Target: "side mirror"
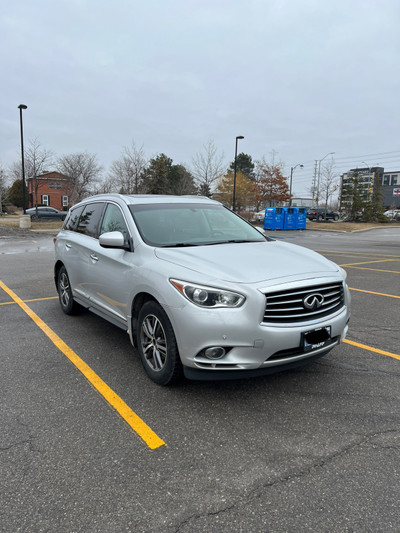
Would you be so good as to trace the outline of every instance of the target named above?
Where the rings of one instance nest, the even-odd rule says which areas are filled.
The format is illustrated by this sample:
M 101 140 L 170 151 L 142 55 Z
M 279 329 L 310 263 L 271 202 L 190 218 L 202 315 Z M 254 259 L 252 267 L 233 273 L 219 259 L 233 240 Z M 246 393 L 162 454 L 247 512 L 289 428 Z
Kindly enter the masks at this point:
M 99 236 L 99 243 L 102 247 L 106 248 L 110 248 L 125 249 L 126 245 L 124 235 L 119 231 L 114 231 L 110 232 L 106 232 Z

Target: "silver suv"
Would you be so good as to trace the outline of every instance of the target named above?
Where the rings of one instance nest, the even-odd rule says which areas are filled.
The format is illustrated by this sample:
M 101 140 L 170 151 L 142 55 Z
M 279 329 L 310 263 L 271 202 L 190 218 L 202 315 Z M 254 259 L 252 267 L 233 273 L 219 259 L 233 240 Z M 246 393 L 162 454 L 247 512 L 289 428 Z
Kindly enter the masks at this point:
M 244 220 L 217 202 L 204 197 L 164 196 L 130 196 L 109 194 L 92 197 L 72 207 L 55 242 L 55 280 L 62 310 L 67 314 L 73 314 L 83 306 L 125 330 L 138 351 L 148 376 L 158 384 L 165 385 L 178 381 L 182 374 L 191 379 L 231 379 L 269 373 L 307 363 L 325 354 L 345 338 L 350 314 L 350 298 L 344 270 L 317 253 L 295 245 L 270 239 Z

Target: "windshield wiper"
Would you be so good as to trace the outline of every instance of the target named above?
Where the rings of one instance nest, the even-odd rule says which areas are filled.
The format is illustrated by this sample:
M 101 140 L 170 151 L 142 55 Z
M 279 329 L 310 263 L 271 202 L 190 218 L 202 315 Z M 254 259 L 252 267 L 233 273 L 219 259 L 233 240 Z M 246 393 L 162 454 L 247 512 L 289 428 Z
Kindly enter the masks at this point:
M 159 247 L 187 247 L 198 246 L 201 244 L 191 243 L 187 243 L 181 242 L 183 243 L 178 243 L 162 245 Z

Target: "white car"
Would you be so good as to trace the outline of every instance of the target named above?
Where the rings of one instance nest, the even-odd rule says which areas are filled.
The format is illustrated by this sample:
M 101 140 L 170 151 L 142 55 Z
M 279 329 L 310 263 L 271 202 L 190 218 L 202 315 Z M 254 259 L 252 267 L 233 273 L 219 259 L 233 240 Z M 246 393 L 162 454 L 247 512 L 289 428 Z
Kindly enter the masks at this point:
M 387 217 L 391 219 L 400 218 L 400 209 L 393 209 L 391 210 L 385 211 L 384 214 Z
M 243 219 L 214 200 L 194 196 L 130 195 L 107 194 L 89 198 L 72 207 L 64 224 L 55 241 L 54 276 L 62 310 L 67 314 L 72 314 L 83 306 L 126 331 L 139 354 L 147 374 L 157 384 L 166 385 L 178 380 L 182 374 L 191 379 L 233 379 L 275 372 L 308 363 L 326 354 L 346 337 L 350 315 L 350 298 L 345 271 L 330 260 L 308 249 L 269 238 Z
M 264 210 L 257 212 L 255 215 L 255 220 L 258 222 L 264 222 L 265 216 L 265 210 Z

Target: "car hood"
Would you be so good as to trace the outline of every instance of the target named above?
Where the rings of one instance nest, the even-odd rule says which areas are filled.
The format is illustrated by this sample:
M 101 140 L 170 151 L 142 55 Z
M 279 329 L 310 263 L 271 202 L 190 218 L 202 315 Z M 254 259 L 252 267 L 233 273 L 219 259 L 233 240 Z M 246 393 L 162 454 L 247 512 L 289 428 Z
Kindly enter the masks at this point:
M 315 275 L 333 275 L 338 272 L 339 267 L 319 254 L 297 245 L 272 241 L 267 242 L 237 243 L 181 248 L 155 248 L 155 254 L 158 258 L 202 274 L 208 277 L 236 283 L 253 283 L 267 281 L 295 276 L 313 277 Z

